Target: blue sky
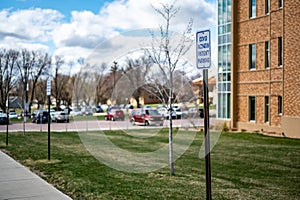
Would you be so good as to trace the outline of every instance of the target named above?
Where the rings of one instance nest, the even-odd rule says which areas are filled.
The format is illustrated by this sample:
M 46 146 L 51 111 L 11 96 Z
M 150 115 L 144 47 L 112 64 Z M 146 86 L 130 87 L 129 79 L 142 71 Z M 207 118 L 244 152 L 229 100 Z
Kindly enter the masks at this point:
M 138 29 L 157 28 L 161 25 L 162 20 L 149 4 L 158 7 L 160 2 L 174 2 L 174 0 L 112 0 L 108 1 L 94 0 L 1 0 L 0 9 L 0 48 L 19 48 L 36 49 L 49 52 L 54 55 L 60 55 L 64 56 L 66 60 L 77 60 L 78 57 L 87 57 L 95 47 L 105 41 L 113 40 L 112 38 L 120 33 Z M 203 0 L 178 0 L 176 4 L 180 9 L 174 20 L 171 29 L 182 33 L 191 17 L 193 20 L 193 32 L 206 28 L 210 28 L 214 34 L 216 27 L 216 19 L 217 15 L 216 2 L 212 0 L 207 1 Z M 216 44 L 215 37 L 212 41 Z
M 49 9 L 49 8 L 57 10 L 64 14 L 67 18 L 71 16 L 71 12 L 75 10 L 79 11 L 88 10 L 93 12 L 94 13 L 98 13 L 101 7 L 102 7 L 106 4 L 112 2 L 113 0 L 108 1 L 96 0 L 2 0 L 0 7 L 3 9 L 4 8 L 11 8 L 14 10 L 26 9 L 33 8 L 38 8 Z

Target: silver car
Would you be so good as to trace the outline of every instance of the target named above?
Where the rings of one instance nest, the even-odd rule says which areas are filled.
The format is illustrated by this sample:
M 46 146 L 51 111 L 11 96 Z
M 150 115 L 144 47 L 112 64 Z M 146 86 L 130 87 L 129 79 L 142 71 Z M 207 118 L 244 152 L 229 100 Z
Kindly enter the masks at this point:
M 69 120 L 69 116 L 68 113 L 62 111 L 58 111 L 54 113 L 52 121 L 59 122 L 67 122 L 68 124 Z

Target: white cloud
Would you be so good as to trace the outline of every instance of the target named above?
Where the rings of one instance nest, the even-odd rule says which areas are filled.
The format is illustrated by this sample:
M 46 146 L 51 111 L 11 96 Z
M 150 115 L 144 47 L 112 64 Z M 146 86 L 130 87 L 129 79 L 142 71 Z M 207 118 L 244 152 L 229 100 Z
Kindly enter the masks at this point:
M 63 19 L 63 15 L 56 10 L 35 8 L 37 9 L 20 10 L 14 11 L 9 10 L 4 10 L 0 11 L 0 38 L 3 42 L 2 41 L 2 45 L 10 45 L 13 47 L 17 47 L 14 45 L 29 42 L 30 44 L 35 43 L 41 43 L 49 41 L 52 37 L 53 28 L 59 24 L 59 20 Z
M 113 32 L 113 28 L 107 27 L 102 17 L 89 11 L 81 11 L 83 12 L 74 11 L 72 12 L 71 20 L 69 23 L 65 23 L 61 24 L 61 26 L 56 28 L 53 33 L 53 41 L 57 47 L 71 47 L 78 46 L 90 49 L 95 47 L 99 42 L 103 41 L 103 39 L 108 37 Z
M 157 8 L 161 8 L 161 3 L 171 3 L 175 0 L 166 0 L 162 1 L 152 0 L 129 0 L 125 1 L 123 0 L 119 0 L 109 4 L 99 12 L 100 17 L 106 19 L 103 21 L 107 24 L 105 25 L 115 28 L 123 30 L 137 29 L 144 28 L 156 28 L 160 25 L 164 25 L 162 17 L 150 6 Z M 216 12 L 215 5 L 207 2 L 203 0 L 190 0 L 180 1 L 178 0 L 175 5 L 176 6 L 180 7 L 175 19 L 171 23 L 171 28 L 176 31 L 183 30 L 186 26 L 191 17 L 194 21 L 194 27 L 198 28 L 200 26 L 215 26 L 216 20 Z
M 138 0 L 129 0 L 127 1 L 121 0 L 109 4 L 100 11 L 99 15 L 104 18 L 107 25 L 117 29 L 126 30 L 144 28 L 150 28 L 157 27 L 158 23 L 160 19 L 154 12 L 150 5 L 151 1 L 147 0 L 142 1 Z
M 138 0 L 117 0 L 111 3 L 107 3 L 97 14 L 87 11 L 78 12 L 76 11 L 72 12 L 72 17 L 70 23 L 64 23 L 54 31 L 54 37 L 55 45 L 59 48 L 63 47 L 65 52 L 68 48 L 71 52 L 75 46 L 89 49 L 93 49 L 102 42 L 116 35 L 117 31 L 124 32 L 131 30 L 147 28 L 158 28 L 160 24 L 164 26 L 162 18 L 150 5 L 159 8 L 161 4 L 157 1 L 153 0 L 146 0 L 142 1 Z M 216 12 L 215 5 L 208 3 L 203 0 L 188 0 L 184 1 L 177 1 L 176 7 L 177 6 L 181 7 L 176 17 L 171 23 L 171 29 L 177 31 L 181 32 L 185 29 L 190 18 L 192 18 L 194 22 L 193 31 L 195 32 L 202 28 L 210 28 L 214 29 L 216 25 Z
M 71 19 L 67 21 L 59 11 L 48 9 L 38 9 L 40 8 L 13 11 L 8 9 L 0 11 L 0 39 L 1 43 L 0 47 L 5 47 L 9 46 L 14 47 L 18 46 L 44 49 L 54 51 L 49 53 L 64 55 L 70 59 L 73 57 L 86 57 L 98 45 L 104 41 L 117 35 L 118 32 L 124 32 L 131 30 L 150 28 L 158 28 L 159 25 L 164 25 L 162 18 L 150 5 L 157 7 L 161 5 L 159 2 L 174 2 L 174 0 L 166 0 L 162 1 L 150 0 L 115 0 L 115 2 L 107 3 L 100 9 L 99 13 L 94 13 L 90 11 L 73 11 L 71 14 Z M 176 17 L 171 23 L 171 29 L 180 32 L 184 30 L 190 18 L 194 21 L 193 31 L 195 32 L 202 28 L 210 28 L 215 29 L 216 23 L 216 5 L 202 0 L 178 0 L 176 4 L 180 9 Z

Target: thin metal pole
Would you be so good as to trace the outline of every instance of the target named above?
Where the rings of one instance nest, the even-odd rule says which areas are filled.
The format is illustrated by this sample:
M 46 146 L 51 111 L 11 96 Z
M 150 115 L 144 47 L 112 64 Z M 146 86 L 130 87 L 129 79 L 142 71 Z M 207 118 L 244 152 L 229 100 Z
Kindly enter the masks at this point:
M 209 110 L 208 91 L 208 71 L 209 70 L 205 69 L 203 71 L 203 80 L 204 102 L 204 129 L 205 149 L 205 154 L 206 174 L 206 198 L 207 200 L 211 200 L 212 199 L 211 192 L 211 174 L 210 155 L 210 144 L 209 125 Z
M 51 121 L 50 112 L 50 95 L 48 95 L 48 160 L 50 160 L 50 119 Z
M 6 146 L 8 146 L 8 131 L 9 127 L 8 129 L 9 125 L 9 94 L 7 94 L 7 119 L 6 134 Z

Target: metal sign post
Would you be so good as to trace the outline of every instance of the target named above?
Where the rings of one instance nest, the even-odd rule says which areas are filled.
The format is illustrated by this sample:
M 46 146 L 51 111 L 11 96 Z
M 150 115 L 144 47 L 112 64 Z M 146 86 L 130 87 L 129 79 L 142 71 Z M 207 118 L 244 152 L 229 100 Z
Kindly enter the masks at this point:
M 66 128 L 66 133 L 68 131 L 68 127 L 69 117 L 69 111 L 67 107 L 65 110 L 64 108 L 64 112 L 67 116 L 67 119 L 65 120 Z
M 7 112 L 7 119 L 6 134 L 6 146 L 8 146 L 8 131 L 9 127 L 8 129 L 9 125 L 9 92 L 7 95 L 7 100 L 6 104 L 7 110 L 6 108 Z
M 41 114 L 43 109 L 41 104 L 39 107 L 39 114 L 40 112 Z M 42 123 L 40 123 L 40 132 L 42 132 Z M 40 113 L 40 122 L 42 122 L 42 116 Z M 38 116 L 37 115 L 37 117 L 38 117 Z
M 197 68 L 199 69 L 203 69 L 203 77 L 204 107 L 204 133 L 205 149 L 205 153 L 206 175 L 206 198 L 207 200 L 211 200 L 212 199 L 211 192 L 211 175 L 210 154 L 210 146 L 209 125 L 209 113 L 208 92 L 208 69 L 210 68 L 211 64 L 211 49 L 210 34 L 210 30 L 203 30 L 205 31 L 201 31 L 197 32 L 196 37 L 196 46 Z
M 51 88 L 51 82 L 50 77 L 47 81 L 47 84 L 46 93 L 48 97 L 48 160 L 50 160 L 50 119 L 51 121 L 50 112 L 50 104 Z

